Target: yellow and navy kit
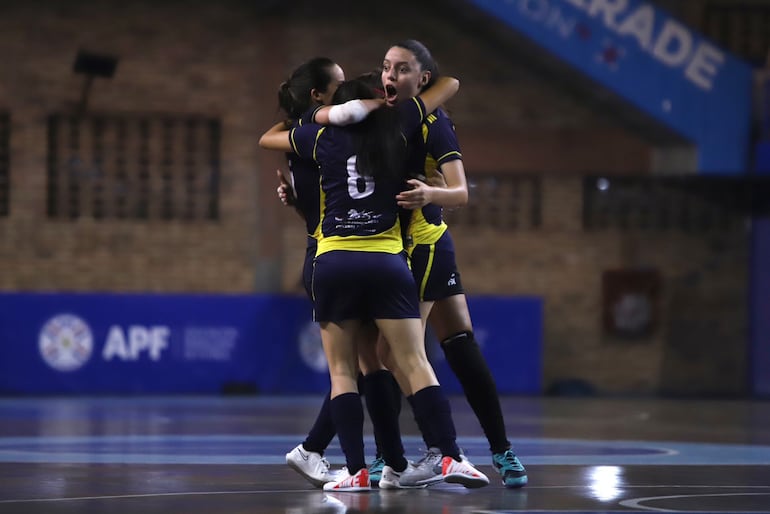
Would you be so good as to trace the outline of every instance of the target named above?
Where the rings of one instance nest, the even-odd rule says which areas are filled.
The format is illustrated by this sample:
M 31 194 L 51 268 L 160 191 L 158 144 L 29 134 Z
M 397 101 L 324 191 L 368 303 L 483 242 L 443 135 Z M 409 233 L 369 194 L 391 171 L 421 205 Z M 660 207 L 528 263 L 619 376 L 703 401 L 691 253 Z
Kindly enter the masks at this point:
M 376 181 L 374 177 L 361 175 L 357 171 L 353 145 L 348 128 L 331 126 L 325 127 L 311 123 L 291 128 L 289 135 L 293 150 L 300 158 L 311 159 L 319 165 L 320 179 L 319 226 L 317 255 L 333 250 L 345 250 L 396 253 L 402 251 L 403 245 L 398 217 L 398 209 L 395 198 L 402 187 L 401 183 L 390 180 Z M 426 118 L 424 104 L 418 97 L 398 105 L 399 115 L 405 138 L 413 137 Z
M 286 154 L 291 179 L 291 183 L 296 199 L 295 208 L 301 213 L 305 220 L 307 233 L 310 238 L 316 239 L 318 236 L 320 216 L 320 203 L 319 184 L 320 176 L 318 164 L 311 158 L 304 158 L 294 153 L 290 152 Z M 302 126 L 311 122 L 314 114 L 321 106 L 309 110 L 293 123 L 292 128 Z
M 459 143 L 456 136 L 454 125 L 448 115 L 440 108 L 428 115 L 422 125 L 420 131 L 412 135 L 408 141 L 408 147 L 407 170 L 410 175 L 429 177 L 439 171 L 441 165 L 454 160 L 462 159 Z M 420 209 L 409 211 L 406 216 L 408 223 L 402 217 L 402 221 L 407 223 L 405 230 L 407 250 L 418 244 L 432 244 L 439 240 L 447 228 L 443 220 L 441 206 L 429 204 Z

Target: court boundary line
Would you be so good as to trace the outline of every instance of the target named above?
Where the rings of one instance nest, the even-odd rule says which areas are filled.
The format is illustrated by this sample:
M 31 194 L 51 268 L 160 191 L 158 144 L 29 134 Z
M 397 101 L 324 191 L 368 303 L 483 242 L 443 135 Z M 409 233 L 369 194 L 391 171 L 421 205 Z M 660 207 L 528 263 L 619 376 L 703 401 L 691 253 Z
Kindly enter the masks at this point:
M 311 489 L 303 490 L 292 489 L 290 490 L 252 490 L 230 491 L 188 491 L 115 495 L 50 498 L 33 498 L 0 500 L 0 504 L 27 503 L 36 503 L 122 499 L 164 497 L 251 494 L 318 494 L 324 491 L 320 489 Z M 626 486 L 630 489 L 657 489 L 662 488 L 677 489 L 698 488 L 721 489 L 768 489 L 767 493 L 763 492 L 729 493 L 690 495 L 674 495 L 670 497 L 711 496 L 752 495 L 761 495 L 770 494 L 770 485 L 666 485 L 656 484 L 652 485 Z M 552 485 L 546 486 L 528 485 L 524 490 L 538 489 L 542 490 L 553 489 L 590 489 L 591 485 Z M 537 512 L 588 512 L 584 509 L 562 510 L 552 510 L 544 509 Z M 645 497 L 640 500 L 664 499 L 670 496 L 660 496 L 658 497 Z M 440 492 L 448 490 L 427 488 L 423 490 Z M 379 493 L 379 489 L 375 488 L 370 492 L 360 494 Z M 622 505 L 626 501 L 636 500 L 634 498 L 618 502 Z M 477 511 L 480 512 L 510 512 L 509 511 Z M 699 512 L 697 511 L 670 511 L 674 512 Z M 640 506 L 639 509 L 650 510 Z M 760 513 L 764 511 L 751 511 Z

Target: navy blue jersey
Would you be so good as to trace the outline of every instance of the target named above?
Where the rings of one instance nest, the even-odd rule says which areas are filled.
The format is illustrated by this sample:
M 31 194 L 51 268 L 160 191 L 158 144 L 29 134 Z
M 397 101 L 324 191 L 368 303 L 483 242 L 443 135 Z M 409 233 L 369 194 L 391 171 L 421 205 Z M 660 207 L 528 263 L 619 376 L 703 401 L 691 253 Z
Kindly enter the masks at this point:
M 287 153 L 287 160 L 291 178 L 291 182 L 296 198 L 295 206 L 305 219 L 307 232 L 310 237 L 317 238 L 318 234 L 320 217 L 320 176 L 318 165 L 313 159 L 303 158 L 293 153 Z M 311 122 L 315 112 L 320 106 L 309 110 L 293 123 L 292 127 L 297 127 Z
M 459 143 L 456 136 L 454 124 L 443 110 L 438 109 L 426 117 L 420 131 L 408 139 L 408 148 L 407 169 L 410 175 L 429 177 L 439 169 L 442 164 L 455 160 L 462 159 Z M 429 204 L 411 212 L 411 217 L 407 233 L 407 240 L 414 244 L 431 244 L 436 242 L 446 230 L 446 225 L 443 221 L 441 206 Z
M 397 253 L 403 249 L 396 196 L 403 186 L 402 182 L 382 179 L 375 181 L 374 177 L 360 175 L 357 171 L 353 145 L 348 128 L 305 124 L 290 130 L 289 136 L 294 151 L 299 157 L 312 160 L 319 164 L 321 177 L 320 208 L 320 231 L 317 255 L 333 250 L 349 250 Z M 408 137 L 415 133 L 425 119 L 424 105 L 420 99 L 416 98 L 398 106 L 403 133 Z

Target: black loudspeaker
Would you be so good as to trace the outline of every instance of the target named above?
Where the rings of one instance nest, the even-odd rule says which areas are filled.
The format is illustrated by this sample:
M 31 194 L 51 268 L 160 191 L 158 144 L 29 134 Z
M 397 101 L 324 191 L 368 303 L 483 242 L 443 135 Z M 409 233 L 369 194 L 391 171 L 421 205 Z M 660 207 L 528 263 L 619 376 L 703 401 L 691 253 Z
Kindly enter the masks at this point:
M 118 61 L 117 57 L 107 55 L 90 53 L 86 51 L 80 50 L 77 54 L 73 67 L 73 71 L 77 73 L 106 78 L 110 78 L 114 75 Z

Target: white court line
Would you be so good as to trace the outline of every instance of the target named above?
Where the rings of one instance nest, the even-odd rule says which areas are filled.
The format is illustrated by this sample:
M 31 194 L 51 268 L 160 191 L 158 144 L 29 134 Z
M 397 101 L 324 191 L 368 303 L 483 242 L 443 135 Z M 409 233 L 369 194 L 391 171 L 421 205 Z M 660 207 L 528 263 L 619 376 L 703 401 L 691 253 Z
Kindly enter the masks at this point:
M 317 494 L 323 491 L 319 489 L 307 490 L 293 490 L 252 490 L 230 491 L 196 491 L 134 494 L 74 497 L 20 499 L 0 500 L 0 504 L 34 503 L 80 501 L 166 497 L 219 495 L 252 494 Z M 769 489 L 767 493 L 732 493 L 666 496 L 639 498 L 638 501 L 695 496 L 761 495 L 770 495 L 770 485 L 745 486 L 723 485 L 645 485 L 643 486 L 629 486 L 629 488 L 639 489 L 676 488 L 701 488 L 718 489 L 722 488 L 757 489 Z M 583 489 L 592 487 L 587 485 L 543 486 L 536 486 L 528 485 L 525 490 L 542 489 Z M 587 512 L 586 509 L 561 510 L 543 509 L 542 512 Z M 646 510 L 666 510 L 639 506 L 639 508 Z M 638 499 L 630 499 L 619 502 L 622 504 Z M 501 512 L 499 511 L 477 511 L 481 512 Z M 612 512 L 607 509 L 602 512 Z
M 309 493 L 319 493 L 320 490 L 244 490 L 240 491 L 198 491 L 155 493 L 116 495 L 95 496 L 73 497 L 49 498 L 16 499 L 8 500 L 0 500 L 0 504 L 27 503 L 61 502 L 74 501 L 84 501 L 114 499 L 128 499 L 143 498 L 166 497 L 189 496 L 222 495 L 249 494 L 286 494 Z
M 239 435 L 129 435 L 75 436 L 46 436 L 0 437 L 0 463 L 15 462 L 173 464 L 278 464 L 284 460 L 284 452 L 270 453 L 264 447 L 244 453 L 238 445 L 283 445 L 290 448 L 303 436 Z M 518 452 L 526 464 L 539 465 L 697 465 L 770 465 L 770 446 L 728 444 L 684 443 L 660 441 L 605 441 L 541 438 L 522 438 L 515 441 L 524 451 Z M 459 437 L 458 442 L 472 459 L 487 456 L 487 441 L 477 437 Z M 215 451 L 217 443 L 223 445 L 219 450 L 204 454 L 189 455 L 187 446 L 194 443 L 206 443 Z M 332 464 L 345 464 L 337 446 L 330 446 L 337 454 L 330 454 L 329 459 Z M 404 444 L 418 446 L 423 442 L 416 436 L 403 437 Z M 149 453 L 141 445 L 146 443 L 162 445 Z M 114 448 L 109 443 L 120 443 L 128 447 Z M 81 444 L 85 447 L 81 447 L 66 447 Z
M 748 496 L 770 496 L 770 492 L 750 492 L 748 493 L 712 493 L 684 495 L 671 495 L 651 497 L 634 498 L 620 501 L 619 504 L 625 507 L 635 508 L 648 511 L 669 512 L 693 512 L 690 510 L 683 510 L 652 507 L 641 505 L 642 502 L 688 498 L 717 497 Z M 738 512 L 746 512 L 744 511 L 735 511 Z M 721 513 L 726 511 L 719 511 Z
M 611 513 L 619 513 L 628 514 L 632 512 L 626 509 L 621 510 L 609 509 L 528 509 L 524 510 L 526 511 L 506 509 L 498 510 L 475 510 L 471 512 L 474 514 L 499 514 L 530 513 L 567 514 L 571 513 L 592 514 L 599 512 L 602 514 Z M 770 511 L 723 511 L 703 510 L 673 511 L 669 511 L 663 510 L 663 512 L 680 512 L 690 514 L 766 514 Z

